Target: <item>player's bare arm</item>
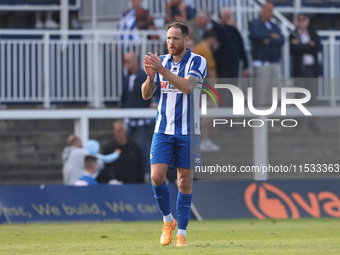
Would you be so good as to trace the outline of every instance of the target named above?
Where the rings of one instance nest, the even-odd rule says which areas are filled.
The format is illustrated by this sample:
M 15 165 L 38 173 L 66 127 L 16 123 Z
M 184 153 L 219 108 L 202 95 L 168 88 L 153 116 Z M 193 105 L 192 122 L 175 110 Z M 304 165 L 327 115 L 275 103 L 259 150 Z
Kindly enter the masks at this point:
M 153 54 L 149 52 L 149 55 L 146 55 L 145 58 L 146 60 L 144 64 L 146 67 L 150 68 L 156 72 L 160 73 L 161 75 L 175 87 L 181 91 L 186 94 L 188 94 L 197 86 L 198 82 L 198 81 L 197 77 L 190 75 L 189 75 L 185 78 L 180 77 L 174 74 L 169 70 L 163 66 L 161 60 L 158 55 L 157 53 Z
M 145 57 L 144 60 L 144 68 L 147 75 L 147 78 L 144 83 L 143 83 L 141 88 L 142 92 L 142 96 L 144 100 L 148 100 L 148 99 L 152 98 L 152 97 L 154 93 L 157 88 L 157 84 L 154 81 L 155 76 L 156 72 L 151 68 L 146 65 L 148 65 L 148 61 Z

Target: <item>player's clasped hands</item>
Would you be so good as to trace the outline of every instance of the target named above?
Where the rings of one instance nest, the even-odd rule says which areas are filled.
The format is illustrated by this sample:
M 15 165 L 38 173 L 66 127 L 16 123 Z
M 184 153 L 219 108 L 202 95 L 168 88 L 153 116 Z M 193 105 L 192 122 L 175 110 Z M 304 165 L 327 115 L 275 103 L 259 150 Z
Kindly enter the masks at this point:
M 148 55 L 145 55 L 144 60 L 144 65 L 146 73 L 149 75 L 148 71 L 152 71 L 149 68 L 156 72 L 159 72 L 163 66 L 162 65 L 161 59 L 159 57 L 157 53 L 154 54 L 150 52 L 148 52 Z

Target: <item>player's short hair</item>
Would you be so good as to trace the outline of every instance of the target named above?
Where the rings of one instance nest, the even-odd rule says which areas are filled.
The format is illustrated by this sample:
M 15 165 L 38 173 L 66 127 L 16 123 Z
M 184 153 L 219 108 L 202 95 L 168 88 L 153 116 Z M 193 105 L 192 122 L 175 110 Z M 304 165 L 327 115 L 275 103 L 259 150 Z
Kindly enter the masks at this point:
M 180 29 L 183 35 L 183 37 L 184 37 L 188 36 L 189 32 L 189 29 L 188 28 L 184 23 L 180 22 L 174 22 L 172 23 L 167 25 L 166 27 L 166 31 L 167 31 L 171 28 L 173 27 L 178 28 Z
M 84 165 L 85 169 L 89 169 L 93 167 L 94 164 L 97 164 L 97 157 L 96 157 L 92 155 L 86 155 L 84 159 Z

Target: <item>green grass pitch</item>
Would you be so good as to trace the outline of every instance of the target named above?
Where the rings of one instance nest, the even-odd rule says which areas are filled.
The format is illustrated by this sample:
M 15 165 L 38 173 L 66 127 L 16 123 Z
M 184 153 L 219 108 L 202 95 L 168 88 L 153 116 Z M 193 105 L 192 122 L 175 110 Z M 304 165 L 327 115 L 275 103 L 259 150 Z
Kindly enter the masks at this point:
M 274 220 L 220 220 L 190 221 L 188 229 L 188 247 L 174 247 L 175 240 L 168 246 L 160 246 L 159 241 L 162 226 L 162 222 L 105 222 L 83 223 L 10 224 L 0 225 L 0 254 L 26 254 L 135 254 L 241 254 L 340 254 L 340 219 L 322 218 L 324 219 Z M 176 230 L 172 236 L 175 238 Z

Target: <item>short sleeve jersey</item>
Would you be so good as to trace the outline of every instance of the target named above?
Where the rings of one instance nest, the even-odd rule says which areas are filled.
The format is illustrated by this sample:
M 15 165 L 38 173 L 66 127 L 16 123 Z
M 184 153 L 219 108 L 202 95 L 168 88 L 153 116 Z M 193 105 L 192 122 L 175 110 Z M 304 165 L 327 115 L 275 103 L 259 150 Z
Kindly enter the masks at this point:
M 200 94 L 203 80 L 207 73 L 207 62 L 205 58 L 192 52 L 187 48 L 187 52 L 183 59 L 179 63 L 174 63 L 172 56 L 169 54 L 161 56 L 162 64 L 164 66 L 174 74 L 180 77 L 184 78 L 190 75 L 198 78 L 199 83 L 195 89 L 191 93 L 187 95 L 168 82 L 161 74 L 157 73 L 154 80 L 157 85 L 157 96 L 158 102 L 155 128 L 154 132 L 170 135 L 179 135 L 200 134 L 200 106 L 199 108 Z

